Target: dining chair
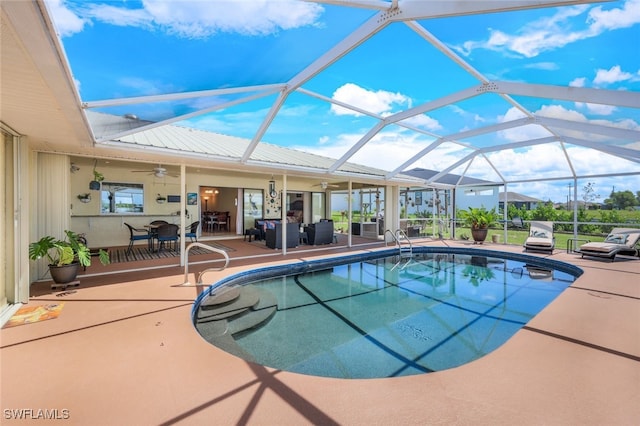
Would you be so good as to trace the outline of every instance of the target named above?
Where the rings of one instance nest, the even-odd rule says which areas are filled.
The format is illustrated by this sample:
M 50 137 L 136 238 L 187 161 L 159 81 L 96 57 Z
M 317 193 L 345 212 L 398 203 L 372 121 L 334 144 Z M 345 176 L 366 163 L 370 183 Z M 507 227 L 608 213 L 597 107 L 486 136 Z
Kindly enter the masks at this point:
M 148 244 L 148 248 L 151 249 L 152 245 L 152 241 L 150 232 L 146 229 L 135 228 L 131 225 L 127 223 L 123 223 L 128 227 L 130 234 L 129 245 L 125 255 L 129 255 L 133 246 L 135 241 L 142 241 L 146 240 Z
M 198 227 L 200 223 L 201 222 L 197 221 L 192 223 L 189 226 L 189 232 L 185 232 L 185 237 L 189 237 L 191 240 L 191 242 L 197 242 L 197 233 Z
M 155 238 L 158 240 L 158 252 L 162 251 L 167 245 L 171 250 L 171 243 L 174 242 L 174 250 L 177 250 L 177 244 L 179 237 L 179 229 L 178 225 L 172 224 L 165 224 L 160 226 L 157 230 Z

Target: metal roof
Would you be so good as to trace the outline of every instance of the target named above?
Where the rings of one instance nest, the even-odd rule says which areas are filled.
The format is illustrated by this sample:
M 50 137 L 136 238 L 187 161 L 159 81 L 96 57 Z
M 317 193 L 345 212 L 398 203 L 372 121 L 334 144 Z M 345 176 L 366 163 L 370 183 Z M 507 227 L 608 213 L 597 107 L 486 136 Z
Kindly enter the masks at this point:
M 317 174 L 327 174 L 335 159 L 262 142 L 252 152 L 250 157 L 244 162 L 242 158 L 252 141 L 247 139 L 169 124 L 158 127 L 152 126 L 152 122 L 141 120 L 134 116 L 116 116 L 88 111 L 87 116 L 95 134 L 99 135 L 110 132 L 127 133 L 131 129 L 147 128 L 147 129 L 105 141 L 105 145 L 131 150 L 148 150 L 152 148 L 173 156 L 194 156 L 214 160 L 219 163 L 237 164 L 241 162 L 256 166 L 269 167 L 289 171 L 313 170 Z M 342 176 L 346 179 L 385 180 L 386 170 L 346 162 L 338 169 L 331 172 L 330 176 L 334 182 Z M 391 180 L 408 184 L 419 184 L 423 181 L 409 175 L 400 174 Z

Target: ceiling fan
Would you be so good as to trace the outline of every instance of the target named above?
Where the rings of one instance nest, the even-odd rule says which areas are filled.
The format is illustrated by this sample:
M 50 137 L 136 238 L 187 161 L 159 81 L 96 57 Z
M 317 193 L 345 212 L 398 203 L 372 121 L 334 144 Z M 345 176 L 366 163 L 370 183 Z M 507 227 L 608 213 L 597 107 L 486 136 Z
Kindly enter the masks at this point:
M 331 184 L 327 182 L 321 182 L 312 186 L 319 186 L 324 190 L 326 190 L 328 188 L 338 188 L 341 186 L 336 184 Z
M 138 173 L 148 173 L 149 175 L 153 175 L 158 178 L 163 178 L 167 176 L 174 177 L 178 177 L 178 175 L 168 173 L 168 170 L 160 165 L 157 166 L 159 167 L 156 167 L 150 170 L 135 170 L 131 172 Z

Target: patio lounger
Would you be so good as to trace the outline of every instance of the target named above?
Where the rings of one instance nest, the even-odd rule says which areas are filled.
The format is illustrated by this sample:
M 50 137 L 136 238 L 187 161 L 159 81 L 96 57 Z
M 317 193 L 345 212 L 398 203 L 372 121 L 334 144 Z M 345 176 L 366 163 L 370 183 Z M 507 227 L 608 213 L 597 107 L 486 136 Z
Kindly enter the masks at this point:
M 531 222 L 529 235 L 524 243 L 524 247 L 525 251 L 531 250 L 536 251 L 542 251 L 552 253 L 555 246 L 555 238 L 553 234 L 553 222 Z
M 581 245 L 577 251 L 582 257 L 587 256 L 607 258 L 614 262 L 616 254 L 633 256 L 640 255 L 637 245 L 640 240 L 640 229 L 628 228 L 614 228 L 606 238 L 604 242 L 592 242 Z

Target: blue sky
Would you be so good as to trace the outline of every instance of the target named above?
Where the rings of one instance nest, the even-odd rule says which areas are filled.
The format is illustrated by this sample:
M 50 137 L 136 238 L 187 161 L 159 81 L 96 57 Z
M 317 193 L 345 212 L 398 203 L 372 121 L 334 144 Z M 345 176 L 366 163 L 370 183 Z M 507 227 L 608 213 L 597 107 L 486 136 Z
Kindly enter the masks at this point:
M 47 0 L 83 101 L 87 101 L 286 82 L 370 18 L 376 11 L 289 0 L 201 1 L 75 1 Z M 421 26 L 487 79 L 640 92 L 640 0 L 623 1 L 419 21 Z M 307 90 L 386 116 L 474 86 L 478 81 L 403 23 L 395 23 L 380 32 L 302 86 Z M 523 114 L 495 94 L 477 97 L 412 118 L 411 123 L 427 134 L 389 125 L 351 159 L 355 162 L 392 170 L 437 138 L 519 117 Z M 297 92 L 289 97 L 262 140 L 339 158 L 375 124 L 376 120 Z M 640 130 L 640 110 L 517 96 L 513 98 L 533 113 Z M 491 154 L 491 160 L 508 179 L 520 180 L 567 173 L 569 164 L 557 144 Z M 275 100 L 275 95 L 189 120 L 185 125 L 251 139 Z M 114 114 L 133 113 L 145 119 L 158 120 L 238 98 L 231 95 L 218 98 L 205 98 L 103 109 Z M 640 165 L 589 150 L 568 146 L 575 170 L 595 174 L 615 171 L 639 172 Z M 549 135 L 537 126 L 528 126 L 463 141 L 481 147 Z M 513 184 L 508 189 L 543 199 L 566 200 L 568 181 Z M 460 145 L 445 144 L 411 166 L 440 169 L 449 165 L 467 153 Z M 603 200 L 615 185 L 616 190 L 640 190 L 640 176 L 613 179 L 590 179 Z M 476 177 L 496 180 L 497 174 L 483 163 L 474 162 L 467 171 Z

